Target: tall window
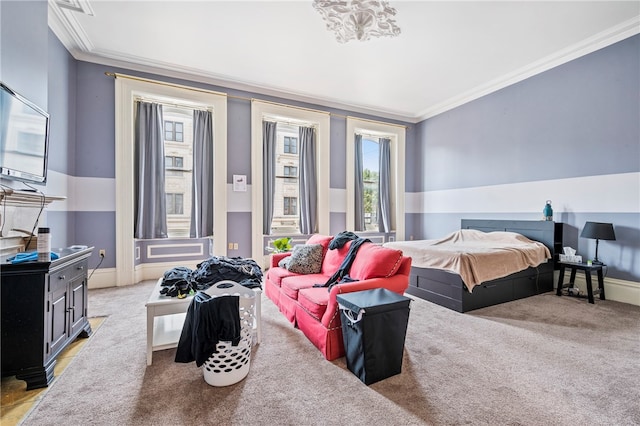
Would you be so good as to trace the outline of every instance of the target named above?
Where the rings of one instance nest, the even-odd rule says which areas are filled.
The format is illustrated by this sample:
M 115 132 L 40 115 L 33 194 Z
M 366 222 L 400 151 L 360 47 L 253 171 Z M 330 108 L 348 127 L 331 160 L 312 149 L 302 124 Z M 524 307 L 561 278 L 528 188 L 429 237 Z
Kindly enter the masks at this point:
M 272 137 L 265 134 L 264 121 L 281 121 L 291 123 L 298 123 L 302 126 L 311 126 L 315 128 L 315 150 L 316 189 L 315 194 L 317 203 L 317 232 L 326 235 L 330 235 L 330 226 L 329 213 L 330 209 L 329 182 L 330 113 L 299 108 L 268 102 L 253 100 L 251 110 L 252 134 L 252 176 L 263 177 L 265 168 L 264 163 L 266 157 L 263 150 L 265 137 Z M 265 178 L 261 184 L 252 186 L 252 256 L 261 264 L 267 265 L 267 260 L 265 248 L 273 238 L 264 231 L 271 219 L 268 214 L 264 213 L 265 200 L 272 200 L 270 195 L 265 194 Z M 294 163 L 282 163 L 280 168 L 275 165 L 274 180 L 300 180 L 300 167 Z M 287 135 L 283 135 L 282 144 L 282 155 L 301 155 L 301 147 L 298 133 L 294 132 Z M 289 177 L 277 179 L 278 174 L 284 176 L 284 165 L 298 167 L 298 178 Z M 275 210 L 284 206 L 284 198 L 279 201 L 273 200 L 272 205 L 275 217 Z M 284 153 L 284 136 L 296 139 L 287 139 L 287 150 L 291 151 L 293 146 L 295 153 L 290 152 Z M 298 198 L 297 208 L 299 217 L 303 204 L 303 200 Z M 296 236 L 291 231 L 290 236 Z
M 356 203 L 356 193 L 360 193 L 364 215 L 364 231 L 377 233 L 383 220 L 379 215 L 378 204 L 381 196 L 379 192 L 380 188 L 385 188 L 385 195 L 389 197 L 385 204 L 389 205 L 390 217 L 390 229 L 387 233 L 399 240 L 403 240 L 405 236 L 404 216 L 405 212 L 405 176 L 404 172 L 405 156 L 405 136 L 406 130 L 404 126 L 377 122 L 348 117 L 346 137 L 347 183 L 346 229 L 356 229 L 356 217 L 360 217 Z M 356 135 L 362 135 L 362 191 L 357 190 L 355 171 L 357 167 L 356 158 Z M 389 152 L 387 162 L 389 170 L 385 170 L 386 181 L 381 182 L 382 171 L 378 169 L 380 161 L 380 142 L 384 139 Z
M 193 90 L 188 87 L 119 75 L 115 80 L 115 101 L 117 113 L 115 117 L 116 133 L 115 159 L 116 163 L 116 193 L 118 209 L 116 217 L 116 265 L 116 282 L 120 285 L 131 285 L 147 277 L 136 274 L 138 270 L 135 264 L 136 254 L 134 239 L 135 200 L 134 193 L 134 164 L 131 160 L 134 156 L 134 145 L 131 138 L 135 132 L 134 107 L 136 98 L 152 98 L 166 100 L 171 103 L 186 104 L 213 109 L 214 118 L 213 133 L 214 133 L 213 156 L 215 162 L 212 194 L 214 198 L 215 211 L 213 216 L 215 233 L 213 241 L 213 253 L 227 253 L 227 200 L 226 196 L 227 182 L 227 100 L 225 94 L 201 89 Z M 191 133 L 184 129 L 183 135 Z M 172 122 L 168 115 L 163 117 Z

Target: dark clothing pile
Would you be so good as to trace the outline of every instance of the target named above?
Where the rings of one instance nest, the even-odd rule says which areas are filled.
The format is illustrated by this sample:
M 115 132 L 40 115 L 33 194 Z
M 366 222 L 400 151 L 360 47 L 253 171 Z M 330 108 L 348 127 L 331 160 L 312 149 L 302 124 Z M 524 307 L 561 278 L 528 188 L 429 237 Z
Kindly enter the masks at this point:
M 248 288 L 261 288 L 263 274 L 261 269 L 257 263 L 252 259 L 247 259 L 239 257 L 230 258 L 222 256 L 210 258 L 197 265 L 197 268 L 192 275 L 192 277 L 199 289 L 204 289 L 209 287 L 219 281 L 226 280 L 232 280 Z
M 205 290 L 217 282 L 224 280 L 234 281 L 248 288 L 262 288 L 262 271 L 259 265 L 252 259 L 237 257 L 214 256 L 198 264 L 195 270 L 182 266 L 176 267 L 165 272 L 161 286 L 160 293 L 168 296 L 182 298 L 194 293 L 198 290 Z
M 176 351 L 175 362 L 187 363 L 195 361 L 199 368 L 212 354 L 217 352 L 217 345 L 219 341 L 231 341 L 233 346 L 237 346 L 241 339 L 241 329 L 239 309 L 239 296 L 224 296 L 212 297 L 207 293 L 198 291 L 190 303 Z
M 328 287 L 329 292 L 335 284 L 343 282 L 349 282 L 356 281 L 348 276 L 351 266 L 361 245 L 367 242 L 372 242 L 368 239 L 359 237 L 354 233 L 349 231 L 343 231 L 336 235 L 331 241 L 329 245 L 329 250 L 338 249 L 343 247 L 347 242 L 352 241 L 349 251 L 337 271 L 323 284 L 317 284 L 313 287 Z

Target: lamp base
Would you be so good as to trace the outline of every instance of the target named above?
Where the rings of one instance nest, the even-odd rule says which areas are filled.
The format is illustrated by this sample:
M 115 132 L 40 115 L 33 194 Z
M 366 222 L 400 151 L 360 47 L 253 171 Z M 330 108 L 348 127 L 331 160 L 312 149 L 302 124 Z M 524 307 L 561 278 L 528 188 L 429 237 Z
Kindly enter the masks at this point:
M 592 264 L 595 265 L 603 265 L 605 264 L 601 261 L 597 259 L 593 260 L 592 259 Z

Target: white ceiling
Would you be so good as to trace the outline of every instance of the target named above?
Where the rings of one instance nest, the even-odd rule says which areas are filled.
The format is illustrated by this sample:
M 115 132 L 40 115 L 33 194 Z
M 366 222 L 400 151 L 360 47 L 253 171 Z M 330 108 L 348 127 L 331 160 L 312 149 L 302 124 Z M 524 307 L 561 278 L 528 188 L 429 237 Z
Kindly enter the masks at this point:
M 400 36 L 339 44 L 309 1 L 242 1 L 50 0 L 49 26 L 76 59 L 188 79 L 256 92 L 413 122 L 419 121 L 640 32 L 640 1 L 502 1 L 390 1 L 389 5 L 397 9 L 396 22 L 402 31 Z

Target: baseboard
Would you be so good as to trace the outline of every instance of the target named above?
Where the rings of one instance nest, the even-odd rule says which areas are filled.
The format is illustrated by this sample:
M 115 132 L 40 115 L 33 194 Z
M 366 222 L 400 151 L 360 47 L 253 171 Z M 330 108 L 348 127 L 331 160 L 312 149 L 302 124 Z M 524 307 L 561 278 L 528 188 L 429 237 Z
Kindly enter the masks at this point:
M 157 279 L 163 276 L 164 272 L 178 266 L 174 261 L 170 263 L 158 263 L 138 265 L 135 270 L 135 282 L 139 282 L 152 279 Z M 91 289 L 114 287 L 118 286 L 116 276 L 116 268 L 106 268 L 95 270 L 88 283 L 88 288 Z M 179 266 L 184 266 L 192 269 L 196 269 L 197 265 L 202 260 L 200 260 L 181 262 Z
M 92 289 L 113 287 L 117 286 L 116 275 L 116 268 L 104 268 L 102 269 L 98 269 L 92 272 L 89 272 L 90 277 L 88 281 L 88 289 Z
M 640 306 L 640 282 L 631 281 L 605 277 L 604 279 L 605 293 L 606 299 L 609 300 L 632 304 L 633 305 Z M 575 286 L 579 288 L 582 293 L 587 294 L 586 285 L 586 280 L 584 274 L 580 273 L 576 275 L 575 282 Z M 597 288 L 597 279 L 594 274 L 592 277 L 592 286 Z M 556 270 L 554 283 L 555 282 L 557 287 L 558 273 Z M 565 272 L 565 283 L 568 282 L 568 272 Z

